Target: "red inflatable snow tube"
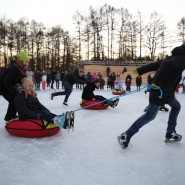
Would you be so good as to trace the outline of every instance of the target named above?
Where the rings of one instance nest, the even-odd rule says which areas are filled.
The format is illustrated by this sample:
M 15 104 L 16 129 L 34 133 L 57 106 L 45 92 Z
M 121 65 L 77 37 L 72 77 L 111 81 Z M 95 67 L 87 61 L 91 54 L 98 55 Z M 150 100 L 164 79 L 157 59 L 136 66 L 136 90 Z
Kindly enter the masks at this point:
M 8 133 L 14 136 L 30 138 L 37 138 L 49 136 L 56 134 L 60 129 L 59 127 L 52 123 L 47 123 L 46 121 L 37 119 L 31 119 L 27 120 L 13 120 L 8 123 L 5 127 Z
M 116 90 L 112 91 L 113 96 L 114 95 L 119 95 L 127 93 L 123 90 L 124 91 L 117 91 Z
M 98 100 L 82 100 L 82 102 L 80 104 L 81 107 L 86 109 L 95 110 L 107 109 L 109 106 L 107 105 L 105 105 Z M 91 105 L 94 104 L 96 105 Z M 101 103 L 98 103 L 99 102 Z

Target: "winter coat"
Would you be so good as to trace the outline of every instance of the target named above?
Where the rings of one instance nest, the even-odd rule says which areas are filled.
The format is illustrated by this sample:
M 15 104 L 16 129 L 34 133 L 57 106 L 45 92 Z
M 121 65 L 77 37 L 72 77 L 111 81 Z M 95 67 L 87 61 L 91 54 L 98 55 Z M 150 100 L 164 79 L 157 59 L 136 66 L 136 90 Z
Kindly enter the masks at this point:
M 55 75 L 55 80 L 59 80 L 60 82 L 61 78 L 61 75 L 58 71 Z
M 141 86 L 142 82 L 142 77 L 141 76 L 137 76 L 136 79 L 136 84 L 137 86 Z
M 114 83 L 116 79 L 116 75 L 114 75 L 113 72 L 110 76 L 110 78 L 109 78 L 111 83 Z
M 81 84 L 85 84 L 86 82 L 84 78 L 79 76 L 79 69 L 77 69 L 73 71 L 68 73 L 65 75 L 63 80 L 65 81 L 66 80 L 67 81 L 72 85 L 76 83 Z
M 25 94 L 24 92 L 22 93 L 17 93 L 15 96 L 14 102 L 19 115 L 19 118 L 22 119 L 37 119 L 39 118 L 37 113 L 35 112 L 43 110 L 48 111 L 49 111 L 48 109 L 39 102 L 38 98 L 30 95 L 28 95 L 26 99 Z
M 0 80 L 0 85 L 2 89 L 2 94 L 6 94 L 6 97 L 8 97 L 8 99 L 13 99 L 15 95 L 17 92 L 16 88 L 15 87 L 16 84 L 20 84 L 22 79 L 27 76 L 26 75 L 26 74 L 25 70 L 21 69 L 21 67 L 16 64 L 16 62 L 12 63 L 11 63 L 9 67 L 6 70 L 4 75 L 0 77 L 2 78 Z
M 46 79 L 47 83 L 50 83 L 51 81 L 51 74 L 49 74 L 51 73 L 47 74 Z
M 96 88 L 95 83 L 96 82 L 88 82 L 83 91 L 82 95 L 82 99 L 85 100 L 91 100 L 95 97 L 94 93 L 93 93 Z
M 152 71 L 156 71 L 155 75 L 154 76 L 153 83 L 160 87 L 161 91 L 162 89 L 162 98 L 159 97 L 161 93 L 159 89 L 154 89 L 152 88 L 150 92 L 149 101 L 152 103 L 160 106 L 165 104 L 166 103 L 167 103 L 175 97 L 175 89 L 176 87 L 179 83 L 182 77 L 182 73 L 185 68 L 185 46 L 182 45 L 182 46 L 174 48 L 174 50 L 172 50 L 172 56 L 163 61 L 160 61 L 137 69 L 139 75 L 141 75 L 147 72 Z
M 131 75 L 127 75 L 125 81 L 126 86 L 127 85 L 131 85 L 132 76 Z
M 42 76 L 41 72 L 36 72 L 34 76 L 36 82 L 38 83 L 42 81 Z

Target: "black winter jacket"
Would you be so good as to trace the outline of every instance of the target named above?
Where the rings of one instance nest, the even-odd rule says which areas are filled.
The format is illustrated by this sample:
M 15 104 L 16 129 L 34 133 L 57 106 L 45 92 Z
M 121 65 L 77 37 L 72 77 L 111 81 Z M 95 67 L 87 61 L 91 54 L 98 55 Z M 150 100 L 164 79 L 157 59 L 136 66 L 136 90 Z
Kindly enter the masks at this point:
M 95 96 L 93 92 L 96 88 L 95 83 L 96 82 L 88 82 L 83 91 L 82 95 L 82 99 L 85 100 L 92 100 Z
M 150 93 L 149 100 L 152 103 L 160 106 L 165 104 L 167 103 L 175 97 L 175 89 L 176 87 L 179 83 L 181 79 L 183 70 L 185 70 L 185 46 L 181 46 L 176 48 L 172 51 L 172 56 L 163 61 L 160 61 L 137 69 L 139 75 L 152 71 L 156 71 L 153 81 L 154 84 L 158 85 L 161 89 L 163 93 L 162 98 L 158 97 L 160 96 L 160 91 L 155 89 L 151 89 Z M 178 52 L 178 48 L 180 48 L 180 53 Z
M 72 85 L 76 83 L 83 84 L 87 83 L 86 82 L 84 78 L 79 76 L 79 69 L 77 69 L 75 70 L 71 72 L 70 72 L 64 76 L 64 80 L 66 80 Z
M 3 92 L 7 94 L 7 96 L 12 97 L 10 96 L 14 97 L 17 92 L 16 88 L 15 87 L 16 84 L 21 83 L 21 81 L 25 76 L 26 78 L 26 74 L 25 71 L 20 68 L 16 63 L 12 63 L 8 68 L 9 69 L 6 69 L 5 73 L 1 79 L 1 84 Z
M 28 97 L 26 98 L 24 93 L 17 93 L 14 100 L 16 108 L 18 112 L 20 120 L 21 119 L 38 119 L 37 111 L 42 111 L 40 110 L 49 111 L 46 107 L 39 102 L 38 98 L 30 95 L 26 96 Z

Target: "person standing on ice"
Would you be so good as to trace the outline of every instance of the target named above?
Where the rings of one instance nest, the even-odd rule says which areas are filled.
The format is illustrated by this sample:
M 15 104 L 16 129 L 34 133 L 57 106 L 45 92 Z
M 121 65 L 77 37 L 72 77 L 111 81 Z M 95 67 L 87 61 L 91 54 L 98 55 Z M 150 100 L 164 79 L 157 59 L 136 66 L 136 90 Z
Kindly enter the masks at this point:
M 64 76 L 63 81 L 65 91 L 58 92 L 52 93 L 51 94 L 51 99 L 52 101 L 54 96 L 65 95 L 64 102 L 63 100 L 63 105 L 68 105 L 67 102 L 69 97 L 72 92 L 73 88 L 73 85 L 76 83 L 83 84 L 87 83 L 86 82 L 84 78 L 83 79 L 84 71 L 83 69 L 77 69 L 73 71 L 68 73 Z
M 176 47 L 172 51 L 172 56 L 171 56 L 163 61 L 156 62 L 136 69 L 134 70 L 140 75 L 152 71 L 156 71 L 151 88 L 149 98 L 149 105 L 147 111 L 140 117 L 123 133 L 118 137 L 121 145 L 126 148 L 129 144 L 130 140 L 133 136 L 133 135 L 137 133 L 141 127 L 145 125 L 154 119 L 157 115 L 160 106 L 167 104 L 171 107 L 171 112 L 170 110 L 168 121 L 166 133 L 166 138 L 165 142 L 177 142 L 181 140 L 182 136 L 176 133 L 177 118 L 181 108 L 179 101 L 175 97 L 175 88 L 179 83 L 181 79 L 183 70 L 185 70 L 185 45 L 180 45 L 182 46 Z
M 23 50 L 21 50 L 18 54 L 15 61 L 11 62 L 11 63 L 4 73 L 0 78 L 0 94 L 9 102 L 7 112 L 4 119 L 5 119 L 5 123 L 8 123 L 10 120 L 15 118 L 16 116 L 16 111 L 17 113 L 14 103 L 14 99 L 16 92 L 15 85 L 22 82 L 21 81 L 25 76 L 26 78 L 26 70 L 28 67 L 30 59 L 27 53 Z
M 98 79 L 96 79 L 96 80 L 92 82 L 88 82 L 84 89 L 83 90 L 82 95 L 82 99 L 85 100 L 95 100 L 104 101 L 101 103 L 106 104 L 113 108 L 118 105 L 119 100 L 118 98 L 115 100 L 108 100 L 104 97 L 100 95 L 94 95 L 94 93 L 95 89 L 99 89 L 101 84 L 100 80 Z

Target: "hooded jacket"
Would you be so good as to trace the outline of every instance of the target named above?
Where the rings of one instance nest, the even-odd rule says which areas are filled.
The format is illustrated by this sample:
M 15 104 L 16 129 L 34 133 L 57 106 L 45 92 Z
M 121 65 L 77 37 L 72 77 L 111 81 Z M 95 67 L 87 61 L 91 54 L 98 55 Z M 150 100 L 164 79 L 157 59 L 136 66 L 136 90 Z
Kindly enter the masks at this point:
M 22 119 L 38 119 L 38 117 L 37 112 L 42 110 L 47 111 L 49 111 L 46 107 L 39 102 L 38 98 L 34 96 L 28 95 L 26 99 L 25 94 L 24 92 L 22 93 L 17 93 L 15 96 L 14 102 L 19 115 L 19 118 Z
M 17 92 L 16 88 L 15 90 L 15 85 L 22 82 L 21 81 L 25 76 L 26 78 L 26 74 L 25 71 L 21 69 L 21 68 L 16 62 L 12 62 L 8 68 L 6 69 L 5 74 L 1 77 L 0 82 L 1 80 L 1 86 L 3 93 L 5 93 L 10 97 L 14 97 Z
M 96 88 L 95 83 L 96 82 L 88 82 L 83 91 L 82 95 L 82 99 L 85 100 L 91 100 L 95 97 L 94 93 L 93 93 Z
M 172 50 L 172 56 L 171 56 L 163 61 L 160 61 L 137 69 L 139 75 L 152 71 L 156 71 L 155 75 L 154 76 L 153 83 L 158 86 L 159 86 L 162 91 L 162 98 L 159 97 L 161 93 L 160 90 L 156 89 L 151 89 L 150 93 L 149 100 L 152 103 L 160 106 L 165 104 L 166 103 L 167 103 L 175 97 L 175 89 L 176 87 L 179 83 L 182 77 L 182 73 L 185 69 L 185 46 L 183 45 L 178 47 L 177 47 Z
M 87 83 L 86 82 L 84 78 L 79 76 L 79 69 L 77 69 L 73 71 L 68 73 L 64 76 L 64 82 L 66 80 L 67 81 L 72 85 L 76 83 L 83 84 Z

